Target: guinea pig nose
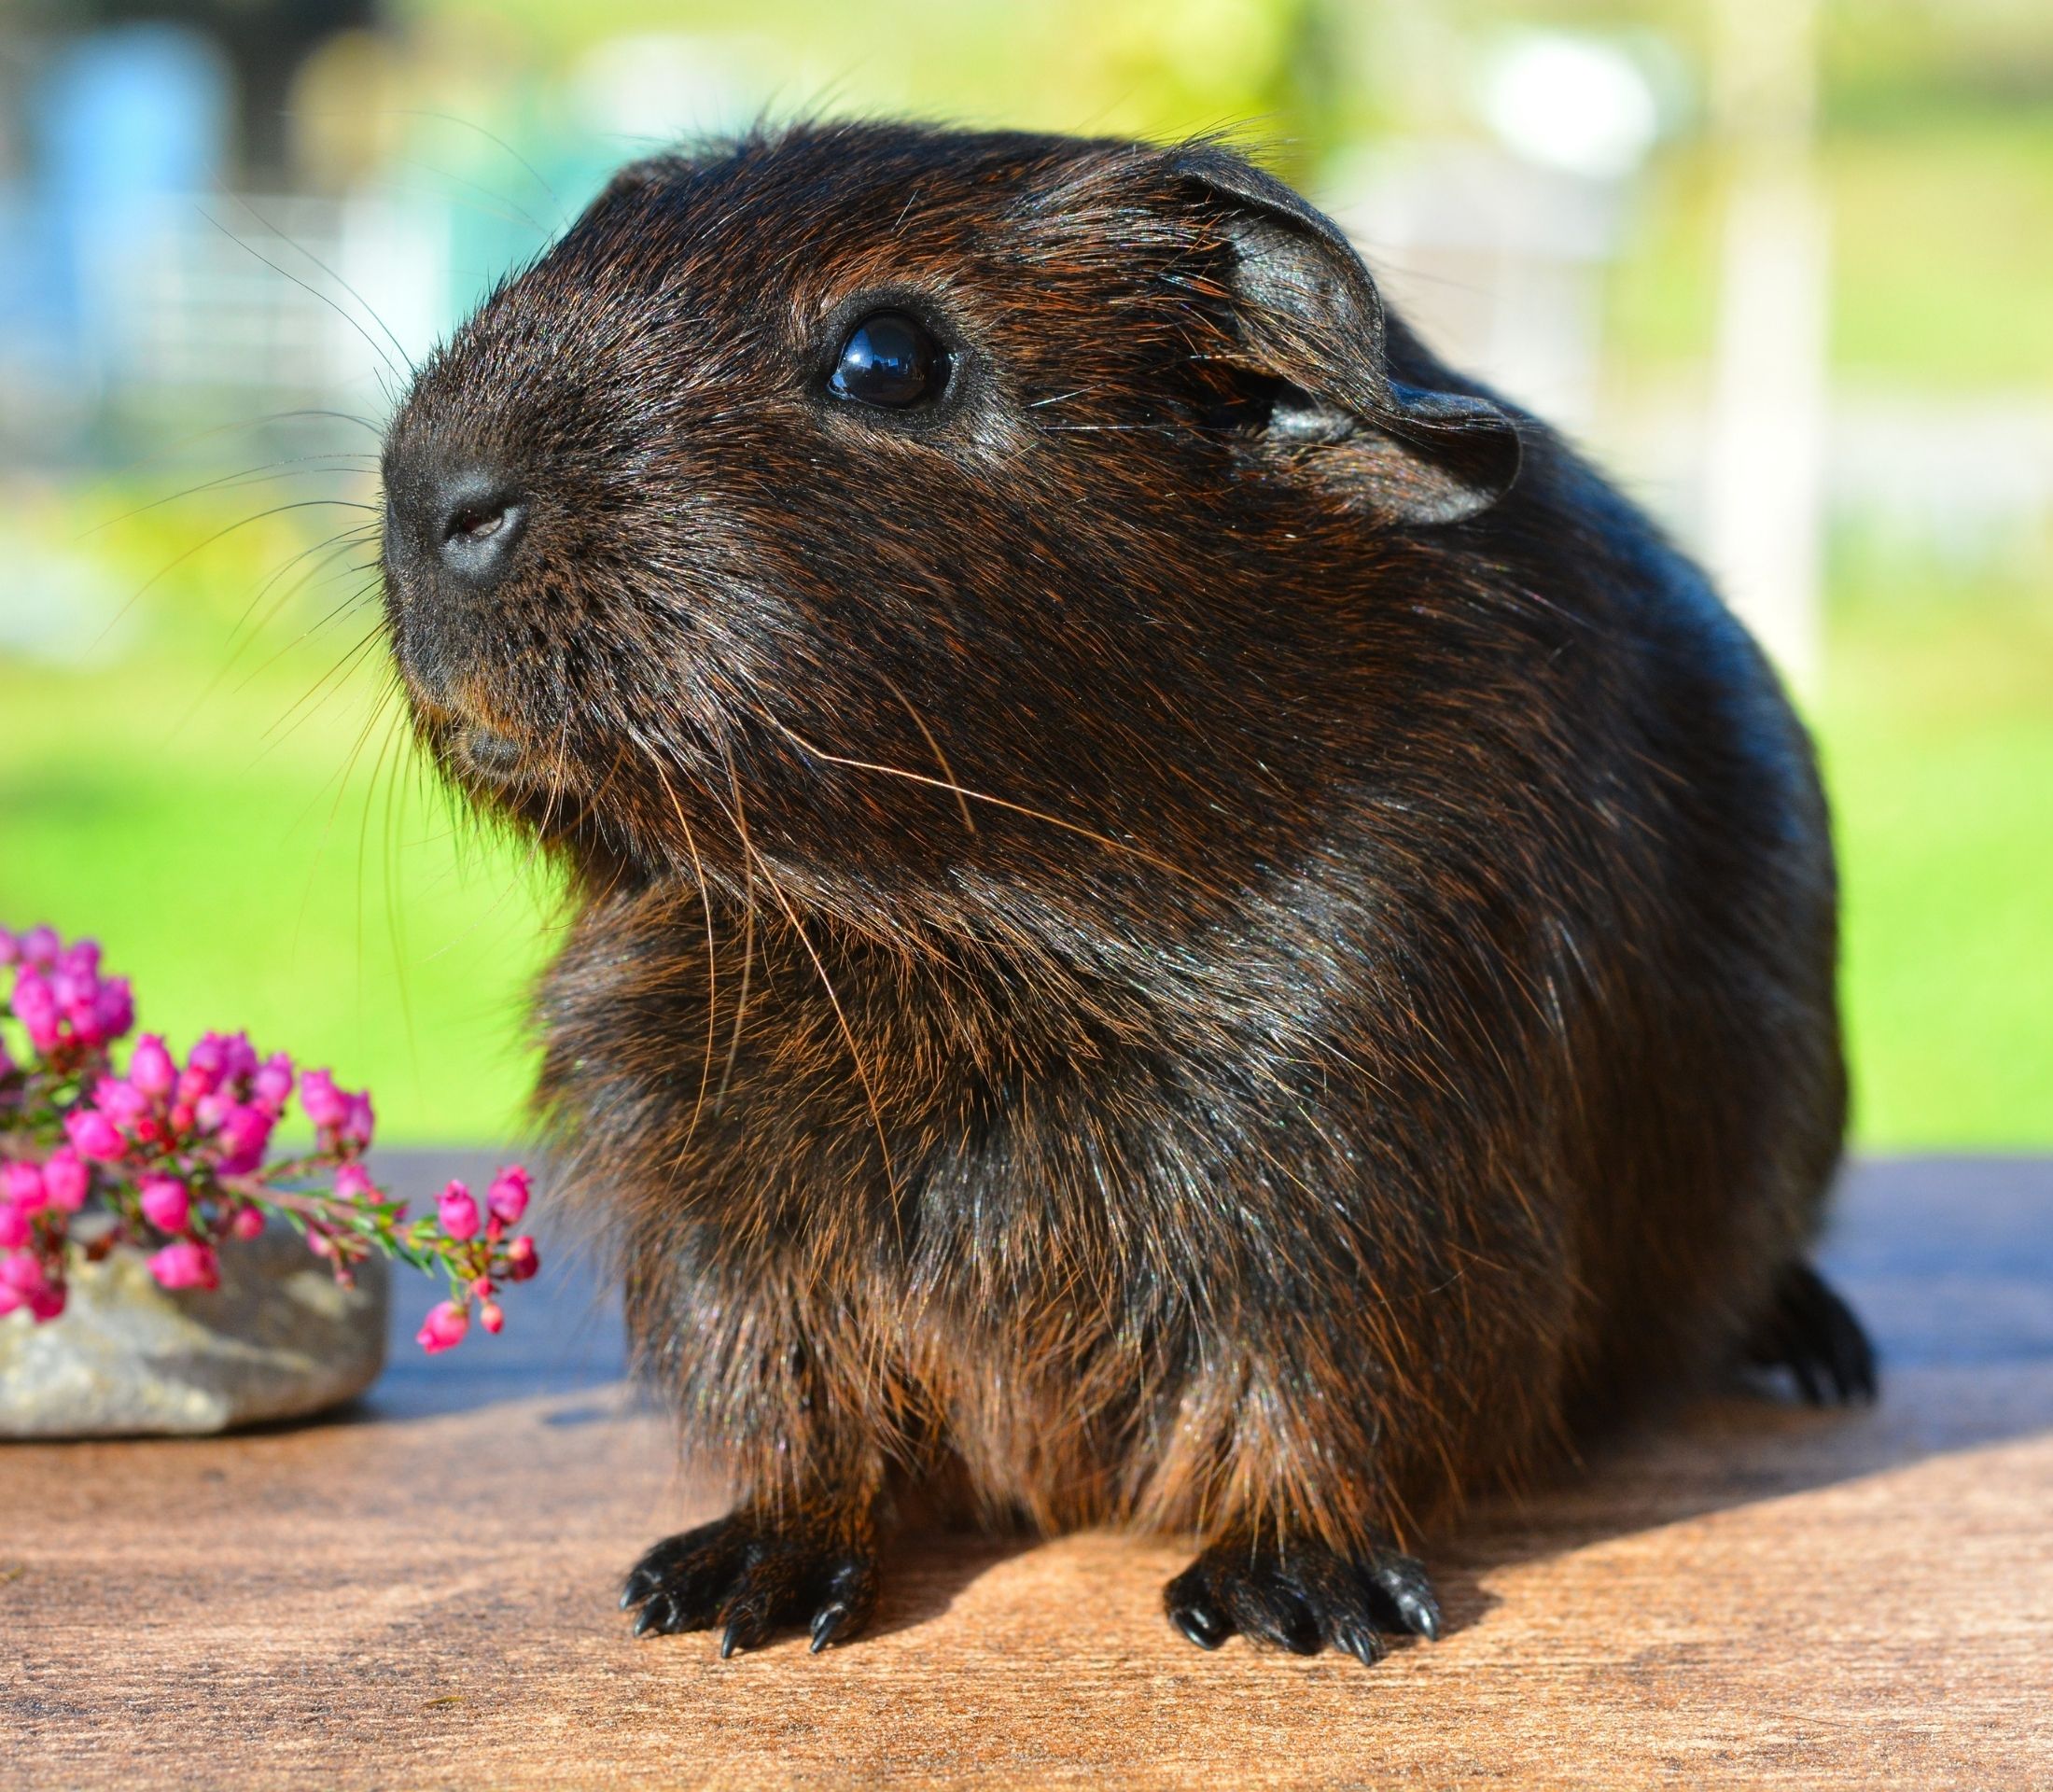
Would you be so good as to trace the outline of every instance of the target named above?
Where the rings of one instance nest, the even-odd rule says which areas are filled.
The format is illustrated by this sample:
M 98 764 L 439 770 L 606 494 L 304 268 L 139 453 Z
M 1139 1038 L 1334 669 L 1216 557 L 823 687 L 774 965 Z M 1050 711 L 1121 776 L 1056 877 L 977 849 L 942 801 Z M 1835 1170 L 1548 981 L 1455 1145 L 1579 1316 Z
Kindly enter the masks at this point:
M 529 508 L 521 495 L 501 479 L 480 469 L 453 472 L 437 482 L 428 507 L 431 549 L 447 569 L 473 581 L 492 581 L 505 574 L 524 531 Z

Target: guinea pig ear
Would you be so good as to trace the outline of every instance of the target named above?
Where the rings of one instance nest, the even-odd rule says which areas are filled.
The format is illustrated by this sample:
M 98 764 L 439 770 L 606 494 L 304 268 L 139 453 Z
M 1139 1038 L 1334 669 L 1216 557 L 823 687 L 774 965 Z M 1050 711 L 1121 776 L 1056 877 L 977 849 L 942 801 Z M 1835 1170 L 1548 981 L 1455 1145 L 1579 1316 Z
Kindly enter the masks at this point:
M 1394 379 L 1389 371 L 1383 305 L 1367 270 L 1338 227 L 1278 178 L 1215 147 L 1199 144 L 1174 154 L 1172 172 L 1213 210 L 1232 253 L 1227 279 L 1235 349 L 1228 356 L 1260 382 L 1262 438 L 1294 468 L 1308 472 L 1385 519 L 1416 525 L 1451 524 L 1476 515 L 1501 497 L 1518 475 L 1521 454 L 1517 427 L 1505 413 L 1481 397 L 1421 388 Z

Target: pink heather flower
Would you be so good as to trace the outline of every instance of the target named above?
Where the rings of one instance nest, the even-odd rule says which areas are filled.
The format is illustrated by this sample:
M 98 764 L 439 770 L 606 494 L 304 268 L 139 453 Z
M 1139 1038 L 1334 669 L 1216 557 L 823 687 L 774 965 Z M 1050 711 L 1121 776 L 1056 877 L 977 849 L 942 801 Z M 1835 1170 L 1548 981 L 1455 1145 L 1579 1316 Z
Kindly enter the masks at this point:
M 521 1235 L 511 1240 L 507 1252 L 507 1276 L 510 1281 L 523 1281 L 533 1277 L 539 1268 L 538 1257 L 532 1236 Z
M 517 1224 L 524 1216 L 530 1199 L 529 1176 L 524 1168 L 517 1165 L 502 1169 L 490 1185 L 487 1196 L 487 1207 L 495 1218 L 508 1225 Z
M 20 956 L 23 963 L 46 968 L 55 963 L 63 949 L 61 940 L 54 929 L 47 924 L 40 924 L 19 937 Z
M 0 1197 L 10 1202 L 25 1215 L 40 1210 L 48 1203 L 49 1196 L 42 1169 L 36 1164 L 26 1162 L 9 1162 L 0 1175 Z M 20 1239 L 10 1241 L 19 1245 Z
M 0 1249 L 13 1250 L 27 1244 L 32 1234 L 28 1213 L 13 1200 L 0 1199 Z
M 67 1290 L 63 1284 L 47 1284 L 28 1296 L 27 1303 L 32 1318 L 37 1323 L 46 1323 L 60 1316 L 64 1309 L 67 1298 Z
M 140 1184 L 140 1208 L 152 1225 L 165 1233 L 175 1234 L 185 1231 L 190 1217 L 190 1197 L 185 1183 L 175 1177 L 158 1175 L 144 1178 Z
M 27 1030 L 31 1043 L 38 1052 L 48 1053 L 58 1045 L 62 1037 L 61 1015 L 58 1001 L 49 981 L 35 970 L 25 965 L 17 973 L 12 994 L 12 1011 Z
M 253 1205 L 244 1205 L 236 1210 L 230 1222 L 229 1228 L 230 1235 L 238 1239 L 246 1241 L 261 1235 L 265 1228 L 266 1219 L 261 1210 Z
M 188 1054 L 186 1069 L 180 1079 L 181 1098 L 193 1102 L 216 1091 L 223 1078 L 225 1057 L 225 1043 L 218 1034 L 210 1032 L 202 1036 Z
M 434 1353 L 450 1349 L 460 1343 L 468 1329 L 468 1314 L 467 1308 L 446 1301 L 430 1310 L 415 1339 L 426 1352 Z
M 47 1286 L 46 1275 L 40 1260 L 30 1251 L 17 1249 L 10 1253 L 0 1257 L 0 1285 L 11 1289 L 19 1298 L 27 1299 Z
M 169 1096 L 175 1085 L 177 1078 L 176 1068 L 161 1038 L 156 1035 L 143 1035 L 138 1040 L 129 1060 L 128 1079 L 138 1090 L 154 1099 Z
M 452 1180 L 447 1185 L 438 1201 L 438 1215 L 443 1231 L 457 1241 L 468 1241 L 476 1236 L 480 1226 L 480 1212 L 476 1202 L 464 1182 Z
M 83 1206 L 88 1192 L 90 1171 L 77 1154 L 68 1147 L 61 1147 L 42 1165 L 41 1175 L 49 1204 L 54 1209 L 68 1212 L 75 1211 Z
M 92 1096 L 93 1105 L 116 1126 L 131 1125 L 148 1113 L 150 1105 L 149 1098 L 131 1082 L 112 1077 L 103 1076 L 97 1080 Z
M 188 1240 L 178 1240 L 162 1248 L 148 1258 L 147 1267 L 159 1283 L 166 1289 L 177 1290 L 195 1287 L 212 1289 L 219 1286 L 218 1261 L 211 1247 Z
M 359 1161 L 350 1160 L 340 1165 L 336 1169 L 334 1185 L 336 1194 L 342 1198 L 352 1200 L 374 1199 L 377 1192 L 369 1172 Z
M 301 1104 L 309 1120 L 317 1129 L 329 1130 L 340 1127 L 347 1114 L 347 1100 L 336 1085 L 329 1071 L 323 1068 L 306 1071 L 299 1080 Z
M 84 956 L 75 947 L 63 955 L 46 973 L 55 1001 L 67 1010 L 83 1005 L 89 1008 L 98 987 L 96 958 Z
M 273 1124 L 272 1116 L 253 1105 L 237 1104 L 230 1106 L 222 1117 L 216 1136 L 223 1153 L 216 1167 L 217 1173 L 224 1175 L 243 1175 L 260 1167 Z
M 287 1055 L 281 1053 L 269 1057 L 258 1069 L 254 1079 L 254 1101 L 275 1117 L 291 1095 L 294 1080 L 293 1065 Z
M 479 1316 L 485 1332 L 496 1335 L 501 1331 L 504 1323 L 503 1310 L 496 1302 L 488 1298 L 482 1302 Z
M 75 1016 L 75 1024 L 81 1038 L 91 1043 L 105 1043 L 123 1036 L 134 1023 L 134 1007 L 130 979 L 117 976 L 101 983 L 91 998 L 86 1020 L 81 1024 Z
M 9 966 L 18 962 L 21 955 L 20 938 L 9 930 L 0 926 L 0 966 Z
M 124 1153 L 126 1144 L 119 1132 L 106 1116 L 92 1109 L 85 1109 L 67 1114 L 63 1123 L 72 1146 L 80 1156 L 89 1160 L 110 1162 L 118 1160 Z
M 345 1115 L 338 1131 L 342 1143 L 358 1151 L 368 1148 L 371 1141 L 374 1126 L 374 1116 L 370 1098 L 367 1090 L 347 1096 Z
M 224 1080 L 239 1085 L 248 1082 L 258 1071 L 258 1061 L 254 1048 L 245 1032 L 240 1031 L 222 1039 L 222 1072 Z

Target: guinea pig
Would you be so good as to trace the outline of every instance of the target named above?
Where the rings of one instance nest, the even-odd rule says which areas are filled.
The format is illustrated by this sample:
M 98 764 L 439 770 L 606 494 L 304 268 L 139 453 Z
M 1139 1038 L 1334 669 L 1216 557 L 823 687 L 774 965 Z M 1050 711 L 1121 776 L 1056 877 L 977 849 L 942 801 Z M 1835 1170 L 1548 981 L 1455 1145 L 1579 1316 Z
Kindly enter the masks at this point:
M 1869 1393 L 1873 1359 L 1858 1323 L 1807 1263 L 1841 1148 L 1847 1094 L 1836 1006 L 1836 868 L 1813 753 L 1768 665 L 1695 567 L 1544 426 L 1441 363 L 1390 311 L 1342 231 L 1283 184 L 1210 140 L 1173 145 L 812 122 L 634 163 L 424 365 L 383 451 L 386 620 L 420 741 L 460 792 L 562 863 L 573 911 L 535 1003 L 543 1057 L 537 1103 L 584 1223 L 616 1253 L 635 1367 L 733 1492 L 728 1516 L 654 1544 L 625 1579 L 637 1633 L 717 1628 L 722 1655 L 800 1627 L 816 1650 L 854 1636 L 876 1606 L 880 1538 L 908 1513 L 1050 1532 L 1102 1524 L 1190 1536 L 1198 1553 L 1165 1597 L 1184 1636 L 1379 1656 L 1443 1623 L 1418 1547 L 1478 1491 L 1529 1482 L 1620 1415 L 1743 1361 L 1785 1366 L 1812 1399 Z

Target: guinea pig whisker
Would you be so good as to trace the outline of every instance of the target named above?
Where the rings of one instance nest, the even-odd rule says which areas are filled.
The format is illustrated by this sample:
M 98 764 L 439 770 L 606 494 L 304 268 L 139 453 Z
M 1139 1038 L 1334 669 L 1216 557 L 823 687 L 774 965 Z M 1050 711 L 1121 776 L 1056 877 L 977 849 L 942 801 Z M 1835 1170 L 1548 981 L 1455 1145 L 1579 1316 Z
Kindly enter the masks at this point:
M 263 581 L 234 624 L 230 639 L 244 630 L 275 587 L 292 572 L 309 560 L 314 563 L 301 577 L 285 587 L 272 611 L 257 625 L 259 631 L 286 599 L 333 570 L 336 562 L 367 542 L 371 525 L 356 525 L 337 531 L 288 558 Z M 258 632 L 253 630 L 234 650 L 238 655 Z M 371 567 L 358 564 L 357 571 L 369 574 Z
M 659 752 L 646 746 L 644 749 L 683 833 L 698 883 L 700 901 L 705 923 L 707 989 L 705 1037 L 700 1083 L 679 1154 L 680 1158 L 693 1141 L 710 1085 L 718 1020 L 717 1001 L 718 987 L 717 952 L 711 894 L 691 825 L 663 768 Z
M 242 635 L 176 725 L 183 729 L 213 697 L 242 656 L 295 595 L 339 573 L 361 577 L 371 570 L 368 567 L 337 567 L 356 543 L 348 531 L 293 556 L 266 581 L 236 623 L 236 633 Z M 377 583 L 373 577 L 356 588 L 342 603 L 279 647 L 269 657 L 245 673 L 233 689 L 239 693 L 299 646 L 313 638 L 368 595 Z M 269 593 L 293 567 L 312 557 L 316 562 L 307 572 L 278 592 L 266 612 L 247 633 L 243 632 Z
M 383 748 L 373 776 L 373 798 L 382 783 L 383 794 L 382 827 L 384 903 L 386 933 L 394 969 L 393 986 L 410 1054 L 417 1054 L 416 1032 L 408 987 L 408 967 L 411 956 L 406 947 L 398 873 L 403 841 L 400 831 L 400 782 L 405 754 L 402 731 L 389 728 L 385 740 L 394 746 L 389 773 L 384 773 L 385 758 Z M 357 866 L 360 941 L 364 841 L 368 837 L 370 805 L 368 801 L 360 828 Z M 362 951 L 359 945 L 359 973 L 361 976 Z
M 280 747 L 325 706 L 365 658 L 370 649 L 383 637 L 383 623 L 374 624 L 353 647 L 349 648 L 309 691 L 301 695 L 260 737 L 265 742 L 251 763 L 258 763 Z
M 745 848 L 743 866 L 743 959 L 735 1014 L 720 1081 L 714 1097 L 714 1112 L 720 1113 L 736 1062 L 751 986 L 755 951 L 754 854 L 746 821 L 746 811 L 731 753 L 722 740 L 719 748 L 733 805 L 728 814 Z
M 371 456 L 337 451 L 290 457 L 221 474 L 119 512 L 89 526 L 74 539 L 74 545 L 141 515 L 208 491 L 232 489 L 286 479 L 310 477 L 324 473 L 348 473 L 358 469 L 344 467 L 304 464 L 360 459 L 370 463 Z
M 955 795 L 967 832 L 973 835 L 977 831 L 966 797 L 956 781 L 952 767 L 926 721 L 901 687 L 879 668 L 875 674 L 903 707 L 931 750 Z
M 321 839 L 315 847 L 312 862 L 317 864 L 319 855 L 331 833 L 351 777 L 373 730 L 382 720 L 387 726 L 385 743 L 382 745 L 372 771 L 372 789 L 391 740 L 398 712 L 382 701 L 372 707 L 337 773 L 323 782 L 298 819 L 302 823 L 314 811 L 332 782 L 336 792 L 324 825 Z M 355 651 L 357 651 L 376 638 L 376 630 Z M 309 869 L 309 896 L 314 871 Z
M 216 218 L 203 209 L 200 216 L 253 258 L 328 307 L 354 329 L 389 373 L 398 375 L 402 368 L 394 365 L 384 349 L 357 318 L 330 297 L 266 256 Z M 404 370 L 411 374 L 412 369 L 409 362 Z
M 426 183 L 406 183 L 389 179 L 380 182 L 381 191 L 400 199 L 426 199 L 440 205 L 456 204 L 477 217 L 532 231 L 545 241 L 554 233 L 532 215 L 482 183 L 469 180 L 424 159 L 406 154 L 396 161 L 419 169 L 454 187 L 465 188 L 496 203 L 488 204 L 460 193 L 452 193 Z
M 121 623 L 144 596 L 176 568 L 227 537 L 269 518 L 300 510 L 324 507 L 355 509 L 375 513 L 376 507 L 357 500 L 336 498 L 300 499 L 272 506 L 217 529 L 171 559 L 141 584 L 108 620 L 91 646 L 94 651 L 103 646 L 114 629 Z
M 789 737 L 805 754 L 823 763 L 890 776 L 955 792 L 959 798 L 989 804 L 1089 839 L 1111 850 L 1130 854 L 1212 895 L 1219 891 L 1182 868 L 1149 851 L 1039 809 L 904 768 L 832 753 L 811 742 L 766 710 L 762 718 Z
M 276 238 L 293 248 L 307 261 L 329 278 L 360 306 L 392 345 L 401 366 L 412 373 L 413 364 L 404 346 L 386 322 L 357 288 L 328 264 L 258 212 L 247 199 L 239 193 L 230 193 L 230 197 Z
M 384 432 L 370 418 L 324 407 L 298 407 L 211 426 L 171 440 L 158 448 L 108 469 L 109 476 L 131 475 L 217 437 L 234 435 L 300 419 L 323 418 L 350 423 L 379 440 Z M 231 483 L 242 478 L 242 473 L 230 473 L 119 513 L 83 530 L 74 540 L 81 541 L 129 518 L 221 483 Z M 374 466 L 377 455 L 359 451 L 328 451 L 322 454 L 289 457 L 243 471 L 258 472 L 266 468 L 318 459 L 360 460 Z
M 1087 385 L 1030 401 L 1024 409 L 1036 410 L 1056 404 L 1065 403 L 1074 399 L 1088 395 L 1099 387 L 1093 385 Z
M 360 538 L 360 526 L 339 531 L 292 555 L 265 579 L 230 630 L 231 649 L 216 667 L 208 681 L 169 731 L 168 738 L 174 738 L 188 727 L 219 689 L 232 668 L 261 631 L 291 597 L 317 579 L 333 575 L 336 561 L 348 553 Z M 255 630 L 242 634 L 273 589 L 296 568 L 311 558 L 315 563 L 308 571 L 280 591 Z M 242 690 L 315 630 L 307 630 L 277 651 L 262 665 L 246 675 L 235 689 Z
M 537 847 L 546 835 L 548 829 L 554 817 L 558 804 L 567 790 L 569 718 L 566 711 L 559 720 L 555 754 L 550 769 L 548 791 L 540 827 L 537 834 Z
M 533 163 L 504 139 L 472 119 L 431 109 L 399 109 L 398 115 L 450 124 L 470 131 L 501 150 L 531 177 L 558 211 L 560 227 L 567 227 L 571 221 L 559 195 Z M 494 191 L 491 196 L 520 210 L 516 203 Z M 552 233 L 537 222 L 535 227 L 545 236 Z
M 238 692 L 244 689 L 295 648 L 313 639 L 368 596 L 377 584 L 375 579 L 370 579 L 351 592 L 342 601 L 290 640 L 280 646 L 270 658 L 249 671 L 235 688 Z M 317 682 L 309 692 L 303 693 L 285 713 L 266 730 L 262 738 L 268 740 L 289 721 L 297 709 L 321 688 Z M 243 649 L 238 649 L 209 686 L 209 693 L 225 675 Z M 278 600 L 281 606 L 293 593 L 287 590 Z
M 810 962 L 833 1012 L 859 1081 L 862 1085 L 880 1148 L 887 1186 L 890 1197 L 894 1229 L 902 1244 L 902 1223 L 898 1207 L 902 1186 L 894 1162 L 871 1072 L 863 1058 L 843 1004 L 818 952 L 812 942 L 793 903 L 771 871 L 768 862 L 751 847 L 748 851 L 755 857 L 768 887 Z
M 471 937 L 502 910 L 516 890 L 516 878 L 524 878 L 541 856 L 547 841 L 548 829 L 560 795 L 566 790 L 568 720 L 566 716 L 558 728 L 556 757 L 541 821 L 530 833 L 524 852 L 513 869 L 514 875 L 501 880 L 501 888 L 489 904 L 460 931 L 426 955 L 423 963 L 432 963 Z M 467 805 L 459 807 L 456 814 L 475 822 L 478 811 Z M 392 857 L 388 856 L 388 881 Z

